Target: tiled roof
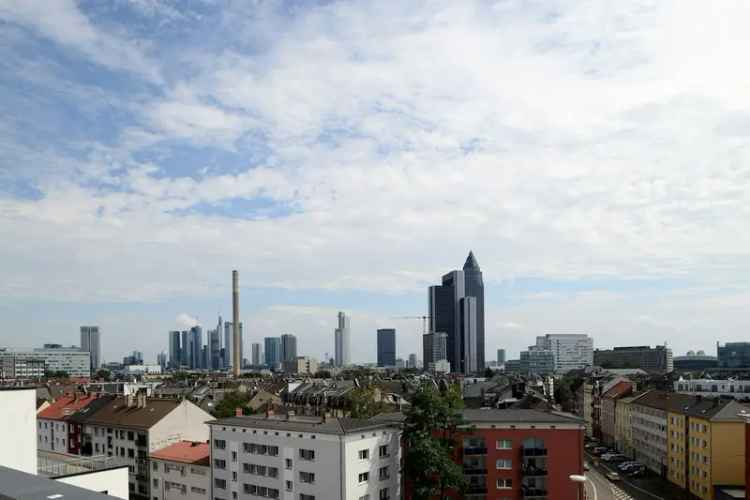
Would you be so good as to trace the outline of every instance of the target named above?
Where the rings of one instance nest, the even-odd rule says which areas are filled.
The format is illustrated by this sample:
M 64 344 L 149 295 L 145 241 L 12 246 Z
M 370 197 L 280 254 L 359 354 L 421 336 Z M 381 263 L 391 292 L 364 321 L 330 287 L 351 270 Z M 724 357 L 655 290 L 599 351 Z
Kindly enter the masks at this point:
M 318 417 L 295 416 L 287 417 L 283 415 L 261 416 L 256 415 L 252 416 L 229 417 L 208 422 L 208 424 L 217 425 L 300 432 L 314 432 L 324 434 L 344 435 L 350 433 L 386 427 L 392 425 L 391 423 L 374 419 L 337 418 L 333 417 L 325 419 Z
M 683 394 L 656 390 L 652 390 L 645 393 L 633 401 L 631 404 L 640 406 L 644 406 L 656 409 L 668 411 L 680 412 L 694 403 L 695 398 L 691 396 Z
M 57 420 L 61 420 L 66 419 L 95 400 L 97 396 L 91 395 L 64 395 L 44 409 L 38 414 L 38 418 Z
M 151 457 L 157 459 L 200 465 L 210 465 L 210 451 L 208 443 L 187 441 L 181 441 L 151 453 Z
M 145 407 L 140 408 L 136 406 L 128 407 L 126 398 L 122 397 L 118 397 L 97 411 L 90 417 L 86 419 L 86 423 L 100 425 L 107 425 L 138 428 L 143 429 L 149 429 L 181 404 L 182 402 L 178 400 L 168 399 L 153 399 L 149 398 Z
M 602 396 L 602 398 L 606 398 L 617 399 L 625 395 L 629 394 L 632 390 L 632 383 L 627 381 L 620 381 L 608 390 Z

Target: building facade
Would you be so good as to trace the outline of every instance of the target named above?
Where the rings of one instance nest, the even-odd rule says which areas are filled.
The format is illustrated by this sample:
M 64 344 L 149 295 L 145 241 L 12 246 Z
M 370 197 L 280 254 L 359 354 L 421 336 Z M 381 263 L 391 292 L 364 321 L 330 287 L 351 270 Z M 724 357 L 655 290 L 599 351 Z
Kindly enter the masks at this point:
M 504 364 L 506 360 L 506 353 L 505 349 L 497 349 L 497 364 L 500 365 Z
M 98 326 L 80 326 L 80 342 L 81 350 L 90 353 L 90 369 L 91 373 L 95 373 L 102 364 L 101 353 L 100 331 Z
M 437 332 L 435 333 L 428 333 L 423 335 L 423 364 L 426 370 L 430 364 L 442 360 L 447 360 L 447 334 L 443 332 Z
M 559 373 L 565 373 L 571 370 L 584 368 L 593 366 L 593 339 L 587 335 L 583 334 L 549 334 L 537 338 L 536 346 L 539 348 L 552 351 L 555 362 L 555 371 Z
M 297 340 L 295 336 L 290 334 L 283 334 L 280 338 L 281 351 L 280 354 L 282 363 L 295 361 L 297 357 Z
M 33 379 L 45 377 L 46 365 L 46 361 L 44 357 L 38 356 L 29 356 L 23 353 L 17 357 L 15 352 L 0 350 L 0 379 L 6 380 L 15 379 Z
M 70 377 L 82 377 L 87 378 L 91 376 L 91 368 L 90 353 L 74 347 L 56 347 L 52 348 L 38 348 L 33 350 L 33 352 L 15 352 L 16 359 L 37 359 L 41 357 L 45 360 L 45 366 L 46 370 L 51 372 L 58 371 L 66 372 Z
M 615 410 L 615 446 L 618 451 L 630 458 L 634 458 L 634 451 L 632 441 L 632 408 L 630 403 L 638 397 L 636 396 L 626 396 L 618 400 Z
M 343 367 L 348 366 L 351 362 L 351 347 L 350 343 L 351 339 L 350 322 L 350 318 L 343 312 L 338 312 L 337 321 L 338 326 L 335 330 L 334 335 L 335 344 L 334 349 L 334 363 L 336 367 Z
M 602 441 L 606 446 L 615 446 L 616 440 L 616 427 L 617 407 L 620 399 L 631 394 L 634 387 L 633 383 L 629 381 L 620 381 L 603 393 L 600 399 L 600 425 Z
M 265 366 L 270 369 L 278 369 L 281 364 L 281 339 L 278 337 L 266 337 L 264 340 Z
M 224 365 L 225 369 L 233 369 L 233 322 L 224 322 L 224 347 L 223 345 L 224 353 Z M 240 349 L 240 354 L 239 358 L 241 364 L 244 357 L 244 340 L 243 323 L 239 321 L 239 331 L 240 341 L 239 345 Z
M 534 346 L 530 346 L 529 349 L 520 353 L 520 367 L 521 373 L 528 375 L 540 375 L 551 374 L 555 372 L 555 360 L 552 351 Z
M 736 399 L 750 399 L 750 380 L 735 380 L 729 379 L 725 380 L 703 379 L 690 379 L 686 380 L 681 377 L 678 381 L 674 382 L 674 386 L 675 392 L 697 396 L 712 397 L 726 397 Z
M 252 366 L 257 367 L 261 366 L 262 362 L 261 361 L 261 343 L 251 343 L 251 362 Z
M 718 367 L 728 369 L 743 369 L 750 368 L 750 342 L 729 342 L 722 346 L 717 341 L 717 353 Z
M 392 367 L 396 366 L 396 329 L 377 329 L 377 367 Z
M 284 371 L 287 373 L 298 374 L 313 375 L 318 372 L 319 365 L 316 359 L 304 356 L 298 356 L 293 360 L 284 362 Z
M 211 479 L 210 460 L 210 450 L 207 442 L 180 441 L 161 449 L 150 453 L 152 485 L 151 500 L 208 500 L 209 496 Z
M 210 498 L 217 500 L 229 500 L 240 497 L 290 498 L 303 500 L 396 499 L 401 498 L 400 462 L 401 458 L 400 429 L 391 423 L 366 420 L 266 415 L 262 416 L 232 417 L 208 422 L 211 429 L 211 462 L 213 479 Z
M 657 346 L 653 348 L 646 346 L 634 346 L 632 347 L 617 347 L 607 350 L 600 350 L 598 349 L 594 351 L 594 365 L 606 368 L 618 369 L 631 368 L 639 368 L 651 373 L 663 374 L 672 372 L 674 368 L 672 350 L 664 346 Z

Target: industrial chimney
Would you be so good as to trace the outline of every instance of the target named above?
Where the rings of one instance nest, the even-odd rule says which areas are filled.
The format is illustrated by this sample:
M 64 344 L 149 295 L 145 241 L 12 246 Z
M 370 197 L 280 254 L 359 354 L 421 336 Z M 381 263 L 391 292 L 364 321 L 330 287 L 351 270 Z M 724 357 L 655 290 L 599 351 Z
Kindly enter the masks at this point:
M 233 269 L 232 276 L 233 315 L 233 347 L 232 351 L 233 357 L 233 375 L 238 378 L 240 375 L 241 361 L 240 347 L 241 343 L 240 336 L 239 311 L 239 294 L 238 271 Z

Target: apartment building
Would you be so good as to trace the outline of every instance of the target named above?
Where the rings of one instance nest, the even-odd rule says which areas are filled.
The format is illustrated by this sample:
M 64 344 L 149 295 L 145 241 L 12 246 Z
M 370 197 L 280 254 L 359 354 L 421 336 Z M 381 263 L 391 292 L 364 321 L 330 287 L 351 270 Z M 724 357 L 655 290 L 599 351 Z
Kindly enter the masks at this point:
M 618 382 L 603 394 L 600 399 L 600 425 L 602 440 L 607 446 L 614 446 L 616 441 L 616 410 L 620 399 L 631 394 L 634 388 L 634 384 L 629 381 L 623 380 Z
M 208 442 L 180 441 L 151 453 L 152 491 L 151 496 L 153 500 L 207 500 L 209 496 L 211 480 L 210 455 L 210 448 Z
M 615 409 L 615 445 L 617 450 L 621 453 L 632 458 L 634 457 L 632 430 L 632 408 L 631 403 L 639 396 L 627 396 L 619 399 Z
M 586 436 L 593 437 L 593 416 L 594 384 L 588 382 L 584 382 L 579 387 L 576 392 L 575 414 L 584 420 Z
M 397 424 L 385 421 L 325 417 L 279 416 L 268 413 L 263 416 L 231 417 L 210 422 L 211 462 L 213 479 L 210 498 L 217 500 L 229 500 L 251 497 L 303 500 L 347 500 L 351 499 L 394 500 L 401 498 L 400 461 L 401 457 L 400 430 Z
M 67 421 L 71 416 L 87 406 L 97 398 L 93 395 L 76 393 L 62 396 L 37 414 L 37 446 L 39 450 L 61 453 L 77 453 L 78 443 L 76 439 L 71 439 L 71 435 L 75 436 L 74 427 Z
M 93 455 L 99 455 L 120 457 L 128 464 L 130 498 L 136 500 L 141 498 L 152 500 L 151 477 L 149 463 L 149 454 L 179 441 L 208 441 L 209 431 L 205 423 L 213 417 L 190 401 L 147 398 L 143 392 L 134 395 L 109 399 L 106 404 L 87 414 L 77 413 L 75 423 L 81 427 L 81 450 L 90 450 Z

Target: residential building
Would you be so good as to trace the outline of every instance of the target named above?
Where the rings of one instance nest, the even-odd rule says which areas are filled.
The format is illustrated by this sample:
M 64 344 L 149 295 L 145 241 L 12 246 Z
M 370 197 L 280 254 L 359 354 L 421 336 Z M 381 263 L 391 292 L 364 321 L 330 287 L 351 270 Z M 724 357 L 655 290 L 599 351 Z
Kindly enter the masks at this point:
M 396 424 L 384 421 L 326 417 L 276 416 L 271 414 L 264 416 L 232 417 L 209 422 L 211 433 L 212 484 L 210 498 L 218 500 L 228 500 L 249 495 L 270 498 L 291 498 L 304 500 L 395 499 L 401 498 L 401 461 L 400 430 Z
M 626 396 L 618 399 L 615 408 L 615 446 L 618 451 L 630 458 L 634 458 L 634 451 L 632 441 L 632 410 L 631 403 L 639 396 Z
M 274 370 L 279 369 L 281 365 L 281 339 L 278 337 L 265 337 L 264 342 L 265 364 L 267 368 Z
M 90 353 L 90 372 L 95 373 L 100 367 L 102 362 L 101 355 L 101 350 L 100 331 L 98 326 L 80 326 L 80 342 L 81 350 Z
M 572 474 L 583 474 L 583 447 L 584 425 L 580 419 L 568 414 L 533 410 L 510 409 L 504 410 L 465 409 L 462 414 L 471 427 L 471 432 L 459 434 L 456 439 L 456 447 L 459 451 L 454 458 L 461 463 L 468 483 L 468 488 L 462 497 L 452 491 L 445 498 L 472 500 L 495 498 L 510 499 L 533 498 L 554 498 L 569 499 L 582 498 L 579 484 L 569 480 Z M 407 490 L 405 498 L 411 500 L 411 492 Z
M 224 322 L 224 369 L 231 369 L 233 366 L 233 322 Z M 244 358 L 244 346 L 243 323 L 239 321 L 240 347 L 240 357 L 239 355 L 240 363 Z
M 607 369 L 636 368 L 642 369 L 650 373 L 663 374 L 672 372 L 674 368 L 673 362 L 672 351 L 665 346 L 657 346 L 656 347 L 644 346 L 617 347 L 607 350 L 602 350 L 598 349 L 594 351 L 594 365 Z
M 25 353 L 21 353 L 17 356 L 15 352 L 0 350 L 0 379 L 6 380 L 15 379 L 28 379 L 41 378 L 45 376 L 46 366 L 46 361 L 44 357 L 40 356 L 30 356 Z
M 483 370 L 485 361 L 484 328 L 484 290 L 481 270 L 472 252 L 470 252 L 462 270 L 451 271 L 443 276 L 441 285 L 433 286 L 428 288 L 429 332 L 447 332 L 447 358 L 453 370 L 459 373 L 473 373 Z
M 78 454 L 80 450 L 80 435 L 75 432 L 75 426 L 68 424 L 68 418 L 78 411 L 84 408 L 96 399 L 96 395 L 74 393 L 63 395 L 53 402 L 45 409 L 38 413 L 36 420 L 37 449 L 50 452 Z
M 30 352 L 15 352 L 14 354 L 17 359 L 25 358 L 37 359 L 41 357 L 45 360 L 45 369 L 49 372 L 63 371 L 72 377 L 83 377 L 88 378 L 91 374 L 91 369 L 90 352 L 82 351 L 76 347 L 51 347 L 49 348 L 37 348 Z
M 689 351 L 683 356 L 677 356 L 673 358 L 674 369 L 680 371 L 700 371 L 717 368 L 718 366 L 718 358 L 715 356 L 706 355 L 704 351 Z
M 555 371 L 555 360 L 553 352 L 547 349 L 539 348 L 536 346 L 530 346 L 528 350 L 520 352 L 520 370 L 522 374 L 529 375 L 538 375 L 553 374 Z
M 300 356 L 292 360 L 284 362 L 284 371 L 287 373 L 312 375 L 318 372 L 318 367 L 319 365 L 317 360 L 306 356 Z
M 552 351 L 555 362 L 555 371 L 559 373 L 565 373 L 571 370 L 578 369 L 582 369 L 593 365 L 593 339 L 587 335 L 583 334 L 548 334 L 544 336 L 537 337 L 536 347 Z
M 616 442 L 616 421 L 618 401 L 622 398 L 630 395 L 634 389 L 634 384 L 629 381 L 623 380 L 618 382 L 601 395 L 600 400 L 600 417 L 599 415 L 602 442 L 608 446 L 615 446 Z
M 336 367 L 343 367 L 348 366 L 351 362 L 351 347 L 350 343 L 351 339 L 350 324 L 350 318 L 343 312 L 339 312 L 337 317 L 338 325 L 335 331 L 335 350 L 334 363 Z
M 297 357 L 297 340 L 295 336 L 290 334 L 283 334 L 280 339 L 281 345 L 281 352 L 280 354 L 282 363 L 288 362 L 294 362 Z
M 251 343 L 251 362 L 252 366 L 257 367 L 261 366 L 261 343 Z
M 213 417 L 188 400 L 159 399 L 147 398 L 143 392 L 132 396 L 115 398 L 98 408 L 89 415 L 79 415 L 75 421 L 82 427 L 81 448 L 93 451 L 93 455 L 102 455 L 119 457 L 128 463 L 130 500 L 152 499 L 153 495 L 149 454 L 157 450 L 179 441 L 206 441 L 209 436 L 208 427 L 204 424 Z
M 750 399 L 750 380 L 737 380 L 727 379 L 723 380 L 705 379 L 683 379 L 681 376 L 678 381 L 674 382 L 674 386 L 675 392 L 692 395 L 698 395 L 706 397 L 726 397 L 736 399 Z
M 729 342 L 722 346 L 717 341 L 717 356 L 719 368 L 734 369 L 745 369 L 750 368 L 750 342 Z
M 684 489 L 688 488 L 689 465 L 688 454 L 688 440 L 689 436 L 688 429 L 688 417 L 686 413 L 687 406 L 682 408 L 674 408 L 667 413 L 667 479 L 671 482 Z M 696 403 L 691 400 L 690 405 Z
M 210 458 L 210 448 L 208 442 L 180 441 L 150 453 L 152 488 L 151 496 L 152 500 L 206 500 L 210 498 L 211 481 Z
M 423 359 L 424 367 L 427 368 L 432 363 L 442 360 L 447 360 L 447 333 L 441 332 L 437 332 L 435 333 L 428 333 L 423 335 Z
M 377 367 L 396 367 L 396 329 L 377 329 Z

